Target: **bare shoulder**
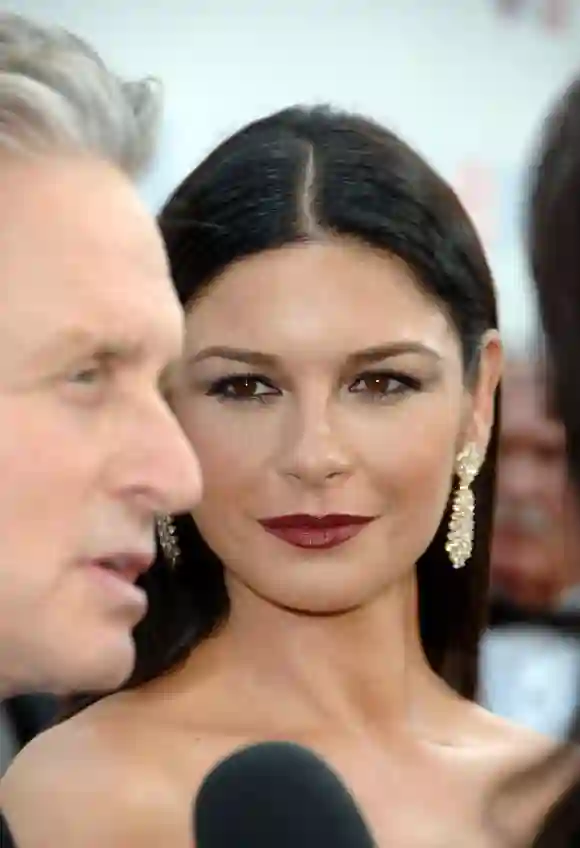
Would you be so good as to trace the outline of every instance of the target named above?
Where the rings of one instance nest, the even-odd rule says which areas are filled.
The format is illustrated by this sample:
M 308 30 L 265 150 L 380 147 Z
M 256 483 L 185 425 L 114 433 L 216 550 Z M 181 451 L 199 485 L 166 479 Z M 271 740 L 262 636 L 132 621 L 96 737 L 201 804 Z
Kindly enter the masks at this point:
M 442 741 L 442 745 L 467 763 L 473 761 L 476 768 L 493 773 L 504 766 L 507 770 L 520 767 L 546 756 L 558 746 L 556 741 L 524 726 L 495 715 L 475 701 L 466 698 L 453 690 L 433 673 L 429 679 L 432 703 L 435 707 L 434 713 L 440 722 L 438 734 Z
M 490 759 L 499 762 L 505 762 L 506 768 L 522 766 L 547 756 L 558 747 L 557 741 L 549 737 L 523 726 L 493 714 L 478 705 L 470 703 L 466 715 L 466 721 L 464 725 L 475 744 L 482 747 L 488 752 Z
M 102 848 L 155 848 L 168 845 L 189 847 L 191 843 L 191 801 L 185 799 L 179 785 L 163 767 L 163 757 L 156 768 L 150 756 L 140 756 L 141 732 L 132 737 L 127 721 L 117 720 L 117 710 L 92 708 L 40 735 L 17 757 L 0 784 L 0 805 L 20 848 L 44 848 L 48 845 L 58 845 L 64 848 Z
M 529 844 L 548 813 L 580 776 L 580 753 L 575 746 L 562 744 L 551 738 L 493 715 L 483 709 L 472 705 L 470 719 L 474 742 L 474 766 L 483 782 L 482 786 L 487 813 L 504 835 L 507 844 Z

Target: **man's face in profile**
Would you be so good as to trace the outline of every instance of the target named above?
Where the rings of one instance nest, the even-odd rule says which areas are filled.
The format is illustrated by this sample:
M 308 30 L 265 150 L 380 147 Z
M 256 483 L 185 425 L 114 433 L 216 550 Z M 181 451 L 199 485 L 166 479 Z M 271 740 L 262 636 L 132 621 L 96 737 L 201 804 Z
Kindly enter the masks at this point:
M 133 666 L 132 629 L 146 611 L 146 597 L 134 583 L 150 564 L 155 551 L 154 514 L 188 509 L 200 494 L 197 463 L 158 387 L 166 367 L 181 353 L 182 313 L 170 280 L 160 236 L 130 183 L 112 167 L 89 158 L 72 157 L 0 161 L 1 204 L 0 211 L 0 472 L 0 667 L 27 686 L 29 675 L 35 688 L 110 688 L 121 683 Z

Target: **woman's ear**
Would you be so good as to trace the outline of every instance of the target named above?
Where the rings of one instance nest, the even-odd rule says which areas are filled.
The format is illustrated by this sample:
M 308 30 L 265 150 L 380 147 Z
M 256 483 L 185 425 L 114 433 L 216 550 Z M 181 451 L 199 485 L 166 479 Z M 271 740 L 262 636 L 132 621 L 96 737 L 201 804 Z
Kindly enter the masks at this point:
M 466 421 L 465 432 L 465 442 L 476 445 L 482 457 L 485 456 L 491 436 L 495 418 L 495 398 L 502 378 L 504 362 L 503 348 L 499 334 L 497 330 L 491 330 L 484 335 L 481 344 L 478 373 L 471 391 L 470 420 Z

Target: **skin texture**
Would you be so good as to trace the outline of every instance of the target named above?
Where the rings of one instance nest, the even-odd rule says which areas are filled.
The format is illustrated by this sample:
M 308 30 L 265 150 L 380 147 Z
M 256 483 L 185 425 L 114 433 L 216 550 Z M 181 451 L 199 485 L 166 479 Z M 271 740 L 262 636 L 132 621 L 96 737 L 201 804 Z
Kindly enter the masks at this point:
M 207 770 L 238 745 L 265 739 L 291 739 L 319 751 L 338 771 L 356 796 L 379 845 L 496 847 L 497 832 L 487 818 L 489 794 L 504 776 L 538 756 L 547 744 L 526 731 L 514 729 L 453 694 L 427 667 L 417 633 L 415 563 L 435 532 L 450 490 L 456 454 L 470 441 L 485 451 L 493 419 L 493 399 L 501 369 L 501 349 L 495 332 L 483 339 L 480 375 L 472 390 L 465 388 L 459 341 L 439 305 L 425 295 L 403 263 L 353 243 L 331 241 L 261 254 L 231 266 L 187 312 L 185 356 L 170 389 L 176 413 L 197 452 L 204 477 L 204 496 L 193 512 L 202 532 L 225 564 L 233 613 L 218 635 L 199 646 L 180 669 L 140 689 L 106 699 L 35 741 L 10 771 L 2 791 L 7 814 L 22 847 L 39 848 L 51 837 L 66 846 L 191 846 L 191 799 Z M 301 550 L 267 534 L 256 519 L 295 512 L 370 514 L 376 519 L 346 544 L 325 551 Z M 361 350 L 404 344 L 414 350 L 362 362 Z M 27 813 L 33 804 L 46 812 L 42 831 Z M 231 348 L 251 350 L 253 365 L 232 359 Z M 208 349 L 228 346 L 218 357 Z
M 0 316 L 0 465 L 3 474 L 0 498 L 0 692 L 39 690 L 68 691 L 72 688 L 108 688 L 121 684 L 133 666 L 132 628 L 146 611 L 142 601 L 130 593 L 117 593 L 99 570 L 85 561 L 111 552 L 136 552 L 149 562 L 154 551 L 154 514 L 191 507 L 200 493 L 199 467 L 159 388 L 160 375 L 181 353 L 184 315 L 172 289 L 160 235 L 129 181 L 109 165 L 88 158 L 0 159 L 3 202 L 0 212 L 0 276 L 2 280 L 2 308 Z

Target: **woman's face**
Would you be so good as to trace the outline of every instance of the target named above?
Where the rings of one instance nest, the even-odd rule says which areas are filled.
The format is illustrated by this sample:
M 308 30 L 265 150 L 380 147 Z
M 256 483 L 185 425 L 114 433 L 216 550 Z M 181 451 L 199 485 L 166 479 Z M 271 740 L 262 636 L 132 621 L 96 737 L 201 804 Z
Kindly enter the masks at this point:
M 459 341 L 442 309 L 421 291 L 403 262 L 352 243 L 337 242 L 289 247 L 251 257 L 229 267 L 190 309 L 186 324 L 186 357 L 175 391 L 175 410 L 199 457 L 204 481 L 204 498 L 192 514 L 204 538 L 225 565 L 231 591 L 239 584 L 280 606 L 311 612 L 337 612 L 361 605 L 384 591 L 397 579 L 410 572 L 436 532 L 449 496 L 456 454 L 470 440 L 485 448 L 491 424 L 496 375 L 491 365 L 499 358 L 497 341 L 487 345 L 478 388 L 467 393 Z

